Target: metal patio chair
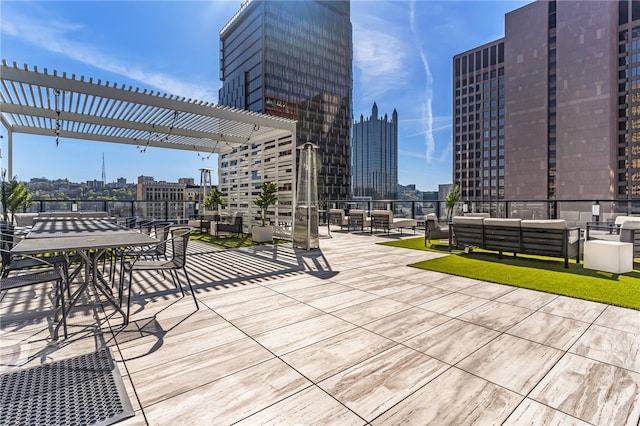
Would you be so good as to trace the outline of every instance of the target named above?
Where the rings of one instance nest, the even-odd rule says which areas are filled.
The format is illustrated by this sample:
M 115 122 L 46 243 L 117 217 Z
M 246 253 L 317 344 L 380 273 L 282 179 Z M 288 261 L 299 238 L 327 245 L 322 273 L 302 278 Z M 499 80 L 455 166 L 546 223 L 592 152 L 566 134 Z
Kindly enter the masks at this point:
M 54 321 L 58 321 L 59 314 L 63 325 L 65 339 L 68 336 L 66 318 L 65 305 L 65 291 L 69 293 L 69 284 L 67 271 L 68 265 L 65 267 L 61 262 L 53 263 L 47 260 L 48 258 L 25 256 L 21 259 L 30 261 L 32 266 L 28 269 L 21 269 L 20 272 L 7 276 L 3 274 L 0 278 L 0 292 L 4 292 L 20 288 L 51 282 L 55 282 L 55 306 Z M 12 257 L 10 251 L 0 247 L 0 251 L 3 259 Z M 53 340 L 57 339 L 57 327 L 54 328 Z
M 123 292 L 124 274 L 129 273 L 129 286 L 127 298 L 127 308 L 125 320 L 125 324 L 128 324 L 130 312 L 131 294 L 133 283 L 133 271 L 169 271 L 175 285 L 180 288 L 182 294 L 184 297 L 184 289 L 180 283 L 178 271 L 182 269 L 197 309 L 200 309 L 186 269 L 186 252 L 190 234 L 194 228 L 183 226 L 170 228 L 170 232 L 171 238 L 154 246 L 149 248 L 149 252 L 156 250 L 158 245 L 165 244 L 171 244 L 171 257 L 159 260 L 143 260 L 144 254 L 138 256 L 130 260 L 128 255 L 124 260 L 121 271 L 120 280 L 120 292 L 121 296 Z

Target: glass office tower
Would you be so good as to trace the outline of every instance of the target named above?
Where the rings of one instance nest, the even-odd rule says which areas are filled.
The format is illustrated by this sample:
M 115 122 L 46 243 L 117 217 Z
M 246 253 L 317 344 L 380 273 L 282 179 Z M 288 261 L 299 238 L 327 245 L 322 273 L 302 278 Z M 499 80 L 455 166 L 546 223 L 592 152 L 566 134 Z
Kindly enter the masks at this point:
M 251 0 L 246 2 L 220 32 L 220 75 L 223 85 L 219 92 L 219 104 L 298 120 L 296 145 L 300 146 L 309 140 L 319 146 L 320 169 L 318 179 L 319 199 L 346 199 L 350 197 L 350 135 L 352 111 L 352 67 L 353 49 L 349 1 L 271 1 Z
M 354 197 L 370 197 L 374 199 L 397 199 L 398 175 L 398 116 L 395 108 L 390 121 L 387 115 L 378 118 L 378 106 L 374 103 L 371 117 L 366 119 L 361 115 L 360 120 L 355 122 L 353 128 L 352 155 L 352 187 Z

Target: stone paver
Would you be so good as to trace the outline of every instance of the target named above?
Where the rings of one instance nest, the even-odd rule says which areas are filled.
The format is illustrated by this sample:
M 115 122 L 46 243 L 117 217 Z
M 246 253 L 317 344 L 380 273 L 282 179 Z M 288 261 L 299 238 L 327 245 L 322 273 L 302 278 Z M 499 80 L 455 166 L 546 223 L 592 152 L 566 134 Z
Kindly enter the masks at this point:
M 122 316 L 90 295 L 69 319 L 69 338 L 52 345 L 48 338 L 51 315 L 49 287 L 14 291 L 0 299 L 0 373 L 87 353 L 107 346 L 111 349 L 137 415 L 120 423 L 124 425 L 204 424 L 260 424 L 361 425 L 556 424 L 637 425 L 640 420 L 640 312 L 611 306 L 411 268 L 406 264 L 442 256 L 438 254 L 377 245 L 398 235 L 332 233 L 332 238 L 321 237 L 321 250 L 299 251 L 285 245 L 223 251 L 205 250 L 193 243 L 188 258 L 188 269 L 201 308 L 197 311 L 189 293 L 184 297 L 172 282 L 155 273 L 140 275 L 133 298 L 130 325 L 122 327 Z

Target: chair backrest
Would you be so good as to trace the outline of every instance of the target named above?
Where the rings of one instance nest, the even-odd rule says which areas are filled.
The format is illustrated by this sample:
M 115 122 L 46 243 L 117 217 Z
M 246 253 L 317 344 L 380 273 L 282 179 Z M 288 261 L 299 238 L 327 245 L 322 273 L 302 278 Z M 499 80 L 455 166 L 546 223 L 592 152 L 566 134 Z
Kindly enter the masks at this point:
M 157 250 L 162 253 L 166 253 L 166 249 L 167 245 L 166 242 L 170 233 L 170 229 L 174 222 L 157 222 L 153 224 L 154 230 L 155 238 L 162 242 L 156 246 Z
M 331 224 L 338 225 L 342 225 L 344 221 L 345 215 L 344 210 L 340 209 L 330 209 L 329 212 L 329 221 Z
M 361 221 L 365 220 L 366 214 L 365 210 L 361 209 L 350 209 L 349 213 L 349 217 Z
M 190 227 L 175 227 L 170 229 L 173 253 L 173 260 L 176 267 L 183 267 L 186 263 L 186 256 L 187 246 L 192 228 Z
M 0 224 L 0 232 L 2 235 L 0 236 L 1 246 L 0 248 L 10 250 L 13 248 L 15 241 L 15 226 L 10 223 L 4 222 Z
M 437 216 L 433 213 L 431 213 L 426 215 L 426 230 L 429 231 L 434 231 L 439 229 L 438 221 L 437 220 Z
M 155 220 L 151 219 L 153 220 L 148 220 L 140 221 L 137 225 L 139 231 L 145 234 L 150 235 L 154 229 L 154 226 Z
M 620 215 L 622 216 L 617 216 L 614 223 L 615 225 L 620 227 L 626 222 L 633 222 L 640 221 L 640 217 L 634 216 L 626 216 Z
M 10 265 L 12 258 L 10 251 L 14 245 L 14 225 L 9 223 L 3 220 L 0 224 L 0 244 L 2 265 L 2 269 L 3 269 Z
M 375 228 L 381 228 L 388 229 L 391 223 L 393 223 L 393 212 L 389 210 L 373 210 L 371 214 L 372 216 L 372 223 Z

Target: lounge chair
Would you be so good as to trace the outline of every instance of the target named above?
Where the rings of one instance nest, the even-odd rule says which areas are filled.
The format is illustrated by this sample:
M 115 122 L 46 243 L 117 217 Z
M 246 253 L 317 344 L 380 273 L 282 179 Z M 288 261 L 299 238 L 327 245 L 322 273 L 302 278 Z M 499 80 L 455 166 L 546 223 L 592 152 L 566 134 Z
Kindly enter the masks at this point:
M 449 239 L 449 227 L 438 223 L 437 216 L 433 213 L 427 215 L 425 225 L 425 233 L 424 246 L 431 242 L 431 239 L 437 239 L 435 240 L 445 239 Z
M 329 232 L 330 232 L 330 226 L 332 225 L 336 226 L 340 226 L 340 229 L 348 228 L 349 224 L 349 219 L 345 215 L 344 210 L 340 209 L 330 209 L 327 223 Z
M 414 232 L 417 225 L 417 220 L 409 218 L 393 218 L 393 212 L 388 210 L 372 210 L 371 229 L 372 233 L 374 228 L 379 229 L 385 230 L 388 234 L 391 229 L 399 229 L 402 236 L 402 228 L 412 228 Z
M 215 231 L 215 235 L 217 238 L 220 232 L 226 232 L 232 234 L 243 234 L 243 216 L 236 211 L 232 215 L 228 217 L 222 218 L 214 225 L 216 227 Z
M 354 228 L 359 228 L 363 232 L 365 227 L 371 227 L 371 218 L 367 216 L 367 212 L 365 210 L 357 209 L 352 209 L 349 211 L 348 222 L 349 229 Z

